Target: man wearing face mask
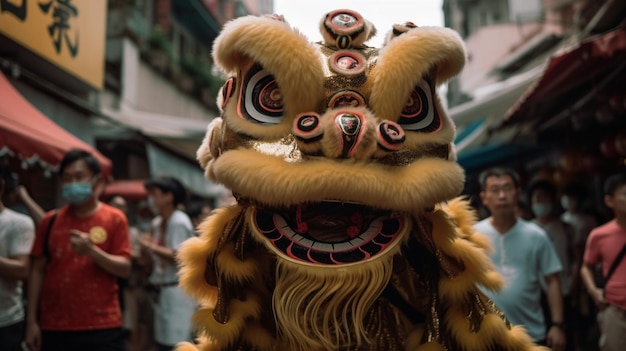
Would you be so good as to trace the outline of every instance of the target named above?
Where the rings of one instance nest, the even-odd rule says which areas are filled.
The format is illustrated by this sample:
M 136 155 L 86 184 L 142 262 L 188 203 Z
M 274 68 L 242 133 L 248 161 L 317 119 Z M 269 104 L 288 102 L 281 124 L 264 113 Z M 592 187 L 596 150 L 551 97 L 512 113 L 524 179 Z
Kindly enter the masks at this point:
M 101 184 L 101 168 L 97 159 L 84 150 L 70 150 L 59 165 L 59 176 L 62 187 L 62 197 L 68 204 L 46 214 L 38 230 L 31 254 L 32 264 L 29 279 L 26 332 L 26 344 L 31 351 L 126 350 L 122 327 L 122 318 L 118 296 L 118 278 L 127 278 L 130 273 L 130 258 L 131 254 L 127 221 L 125 216 L 120 210 L 98 201 L 95 191 Z
M 547 181 L 537 181 L 530 186 L 528 193 L 532 211 L 534 217 L 533 221 L 545 230 L 553 245 L 559 258 L 562 268 L 559 274 L 563 299 L 563 311 L 565 320 L 571 323 L 573 315 L 573 307 L 570 295 L 572 289 L 573 273 L 576 266 L 573 244 L 574 240 L 574 234 L 572 228 L 567 224 L 561 220 L 558 214 L 557 197 L 557 191 L 555 185 Z M 573 350 L 573 342 L 572 325 L 568 325 L 566 329 L 567 346 L 566 350 Z M 545 313 L 549 316 L 549 310 L 547 307 L 547 301 L 544 294 L 543 304 Z
M 565 211 L 561 216 L 561 220 L 569 225 L 574 230 L 573 243 L 574 254 L 575 258 L 572 277 L 572 290 L 570 295 L 574 304 L 576 316 L 574 326 L 578 330 L 573 330 L 575 334 L 581 349 L 589 349 L 595 346 L 595 340 L 596 338 L 593 329 L 588 327 L 595 324 L 595 317 L 596 313 L 592 299 L 585 287 L 579 273 L 583 264 L 583 256 L 585 249 L 587 239 L 591 231 L 598 225 L 596 219 L 591 214 L 587 213 L 583 210 L 583 203 L 587 196 L 587 191 L 585 186 L 580 183 L 572 183 L 565 186 L 560 199 L 561 205 Z M 599 277 L 601 274 L 598 266 L 594 271 Z
M 561 198 L 561 205 L 565 211 L 561 216 L 561 220 L 571 226 L 574 230 L 574 249 L 577 260 L 579 264 L 572 272 L 579 272 L 587 238 L 589 234 L 597 225 L 597 221 L 589 214 L 584 212 L 582 208 L 582 203 L 586 196 L 585 187 L 581 184 L 574 183 L 566 186 L 563 191 Z M 578 274 L 574 274 L 574 278 L 578 278 Z M 581 284 L 574 284 L 575 287 Z

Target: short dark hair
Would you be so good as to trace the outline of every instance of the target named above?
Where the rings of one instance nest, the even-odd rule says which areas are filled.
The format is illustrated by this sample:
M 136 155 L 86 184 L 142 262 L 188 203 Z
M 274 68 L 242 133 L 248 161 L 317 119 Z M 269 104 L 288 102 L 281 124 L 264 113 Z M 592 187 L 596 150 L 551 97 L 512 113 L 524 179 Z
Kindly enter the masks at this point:
M 210 207 L 206 204 L 201 202 L 193 202 L 187 206 L 186 211 L 189 217 L 191 218 L 195 218 L 200 216 L 204 207 Z
M 587 190 L 585 186 L 580 183 L 576 182 L 574 183 L 570 183 L 565 186 L 563 190 L 563 195 L 574 197 L 580 200 L 584 198 L 587 194 Z
M 551 182 L 546 180 L 538 180 L 531 184 L 528 190 L 528 197 L 529 203 L 531 203 L 533 193 L 538 190 L 547 192 L 552 202 L 556 202 L 557 196 L 557 189 L 555 185 Z
M 626 173 L 620 172 L 621 173 L 614 174 L 605 180 L 603 190 L 605 195 L 613 196 L 616 191 L 620 186 L 626 185 Z
M 0 195 L 5 190 L 5 186 L 7 183 L 7 179 L 9 175 L 9 174 L 2 164 L 0 162 Z M 0 200 L 1 202 L 1 198 Z
M 99 175 L 101 172 L 101 166 L 99 161 L 92 154 L 87 151 L 80 149 L 72 149 L 66 153 L 60 163 L 59 168 L 59 174 L 62 174 L 67 167 L 71 164 L 79 160 L 83 160 L 94 175 Z
M 481 189 L 485 191 L 487 178 L 494 176 L 496 177 L 509 176 L 511 177 L 516 188 L 520 188 L 520 179 L 518 174 L 513 169 L 502 167 L 492 167 L 480 173 L 479 177 L 479 181 Z
M 174 207 L 185 202 L 187 196 L 185 188 L 179 180 L 173 177 L 169 176 L 162 176 L 160 177 L 148 180 L 144 183 L 144 187 L 148 190 L 155 188 L 159 189 L 164 193 L 172 193 L 174 200 Z

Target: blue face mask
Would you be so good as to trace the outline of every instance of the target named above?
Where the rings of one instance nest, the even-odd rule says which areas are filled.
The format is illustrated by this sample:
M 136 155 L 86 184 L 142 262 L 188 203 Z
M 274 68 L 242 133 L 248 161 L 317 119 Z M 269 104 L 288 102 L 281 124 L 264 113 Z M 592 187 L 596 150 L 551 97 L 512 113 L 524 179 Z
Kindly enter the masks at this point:
M 91 183 L 69 183 L 62 186 L 62 197 L 68 202 L 72 204 L 77 205 L 84 203 L 93 193 Z
M 549 204 L 540 203 L 536 203 L 532 205 L 532 210 L 536 217 L 546 217 L 550 215 L 552 210 L 552 206 Z

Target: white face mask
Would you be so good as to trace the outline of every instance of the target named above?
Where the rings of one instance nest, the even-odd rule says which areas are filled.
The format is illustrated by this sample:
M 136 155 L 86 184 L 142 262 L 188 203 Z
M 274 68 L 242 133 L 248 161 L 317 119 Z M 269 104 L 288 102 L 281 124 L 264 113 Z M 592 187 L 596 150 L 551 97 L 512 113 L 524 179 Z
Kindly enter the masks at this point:
M 532 210 L 536 217 L 546 217 L 551 213 L 552 209 L 552 208 L 551 204 L 536 203 L 532 205 Z
M 574 210 L 576 206 L 576 202 L 575 199 L 570 198 L 566 196 L 562 196 L 560 200 L 562 208 L 566 210 Z

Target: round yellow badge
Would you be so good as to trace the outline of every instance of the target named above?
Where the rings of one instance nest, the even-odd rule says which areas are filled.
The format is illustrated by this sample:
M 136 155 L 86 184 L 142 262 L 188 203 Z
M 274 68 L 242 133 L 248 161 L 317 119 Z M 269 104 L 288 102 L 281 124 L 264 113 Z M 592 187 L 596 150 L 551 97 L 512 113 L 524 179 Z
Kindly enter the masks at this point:
M 90 229 L 89 236 L 91 241 L 96 244 L 100 244 L 105 242 L 107 238 L 107 233 L 106 231 L 103 227 L 99 226 L 95 226 L 97 227 L 93 227 Z

